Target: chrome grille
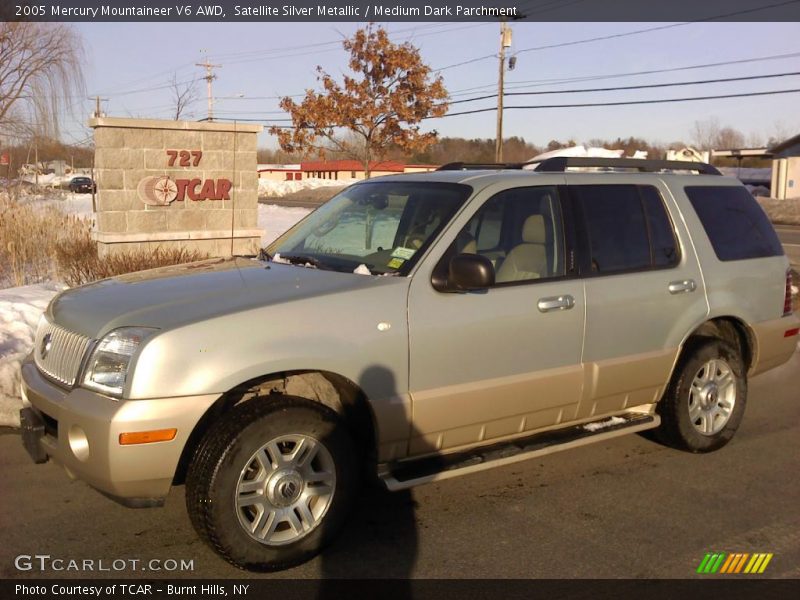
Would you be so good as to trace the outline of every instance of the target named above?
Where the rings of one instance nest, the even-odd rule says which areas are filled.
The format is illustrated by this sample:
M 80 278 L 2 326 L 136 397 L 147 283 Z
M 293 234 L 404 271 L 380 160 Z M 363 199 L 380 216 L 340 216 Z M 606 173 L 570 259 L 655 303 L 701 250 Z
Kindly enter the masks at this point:
M 43 319 L 36 333 L 34 352 L 35 361 L 38 368 L 51 378 L 67 386 L 74 385 L 84 356 L 90 343 L 90 339 L 44 320 Z M 44 357 L 42 354 L 47 336 L 49 336 L 49 349 Z

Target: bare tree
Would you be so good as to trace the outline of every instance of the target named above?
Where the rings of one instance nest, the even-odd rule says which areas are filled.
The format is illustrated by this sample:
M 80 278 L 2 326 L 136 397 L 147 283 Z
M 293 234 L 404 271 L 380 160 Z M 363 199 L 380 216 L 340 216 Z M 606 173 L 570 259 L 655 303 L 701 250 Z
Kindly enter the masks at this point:
M 175 120 L 180 120 L 189 105 L 197 100 L 198 94 L 195 80 L 180 82 L 177 79 L 177 73 L 172 75 L 171 84 L 171 90 L 174 107 Z
M 0 130 L 28 134 L 33 133 L 58 137 L 60 117 L 66 112 L 72 112 L 85 97 L 85 89 L 82 69 L 83 49 L 81 39 L 70 25 L 55 23 L 18 22 L 0 22 L 0 126 Z
M 745 136 L 738 130 L 727 126 L 720 129 L 720 130 L 715 141 L 715 148 L 720 149 L 735 149 L 745 147 Z
M 708 150 L 714 147 L 721 128 L 719 121 L 716 117 L 710 117 L 702 121 L 695 121 L 693 128 L 691 132 L 692 140 L 696 147 L 702 150 Z
M 751 148 L 759 148 L 764 146 L 764 135 L 760 132 L 750 132 L 747 137 L 747 146 Z
M 699 149 L 707 150 L 714 149 L 729 149 L 742 148 L 745 144 L 745 137 L 743 133 L 733 127 L 727 126 L 721 127 L 719 120 L 715 117 L 711 117 L 701 121 L 695 121 L 692 133 L 693 141 Z

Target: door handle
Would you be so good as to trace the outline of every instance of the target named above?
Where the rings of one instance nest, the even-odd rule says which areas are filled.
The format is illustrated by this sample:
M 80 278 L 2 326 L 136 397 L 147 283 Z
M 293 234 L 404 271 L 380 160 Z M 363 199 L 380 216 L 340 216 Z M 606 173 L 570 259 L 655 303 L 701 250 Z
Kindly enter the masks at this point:
M 537 306 L 539 311 L 544 313 L 557 310 L 567 310 L 573 308 L 575 305 L 575 299 L 570 295 L 561 295 L 563 296 L 548 297 L 539 299 Z
M 692 279 L 685 280 L 677 281 L 670 282 L 668 286 L 668 290 L 670 294 L 674 294 L 687 293 L 695 291 L 697 287 L 696 282 Z

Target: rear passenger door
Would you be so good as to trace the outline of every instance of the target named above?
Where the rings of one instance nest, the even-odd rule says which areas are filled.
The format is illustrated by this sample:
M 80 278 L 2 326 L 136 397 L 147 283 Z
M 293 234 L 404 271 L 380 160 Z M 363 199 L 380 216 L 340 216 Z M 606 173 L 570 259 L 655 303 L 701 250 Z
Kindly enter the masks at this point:
M 624 183 L 612 174 L 592 176 L 574 174 L 567 177 L 569 193 L 576 217 L 578 260 L 579 269 L 585 283 L 586 325 L 582 358 L 585 378 L 578 418 L 605 414 L 657 401 L 662 394 L 683 337 L 708 311 L 699 265 L 673 200 L 664 184 L 657 178 L 636 177 L 640 184 L 631 184 L 629 175 Z

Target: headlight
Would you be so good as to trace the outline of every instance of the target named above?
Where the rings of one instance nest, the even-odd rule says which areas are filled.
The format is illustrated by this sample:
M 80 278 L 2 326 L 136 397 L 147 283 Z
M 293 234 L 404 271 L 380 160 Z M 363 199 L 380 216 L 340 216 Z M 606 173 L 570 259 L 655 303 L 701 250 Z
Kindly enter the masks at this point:
M 114 330 L 101 339 L 90 356 L 83 379 L 83 386 L 114 396 L 121 396 L 127 378 L 130 361 L 143 341 L 154 333 L 156 329 L 139 327 L 125 327 Z

